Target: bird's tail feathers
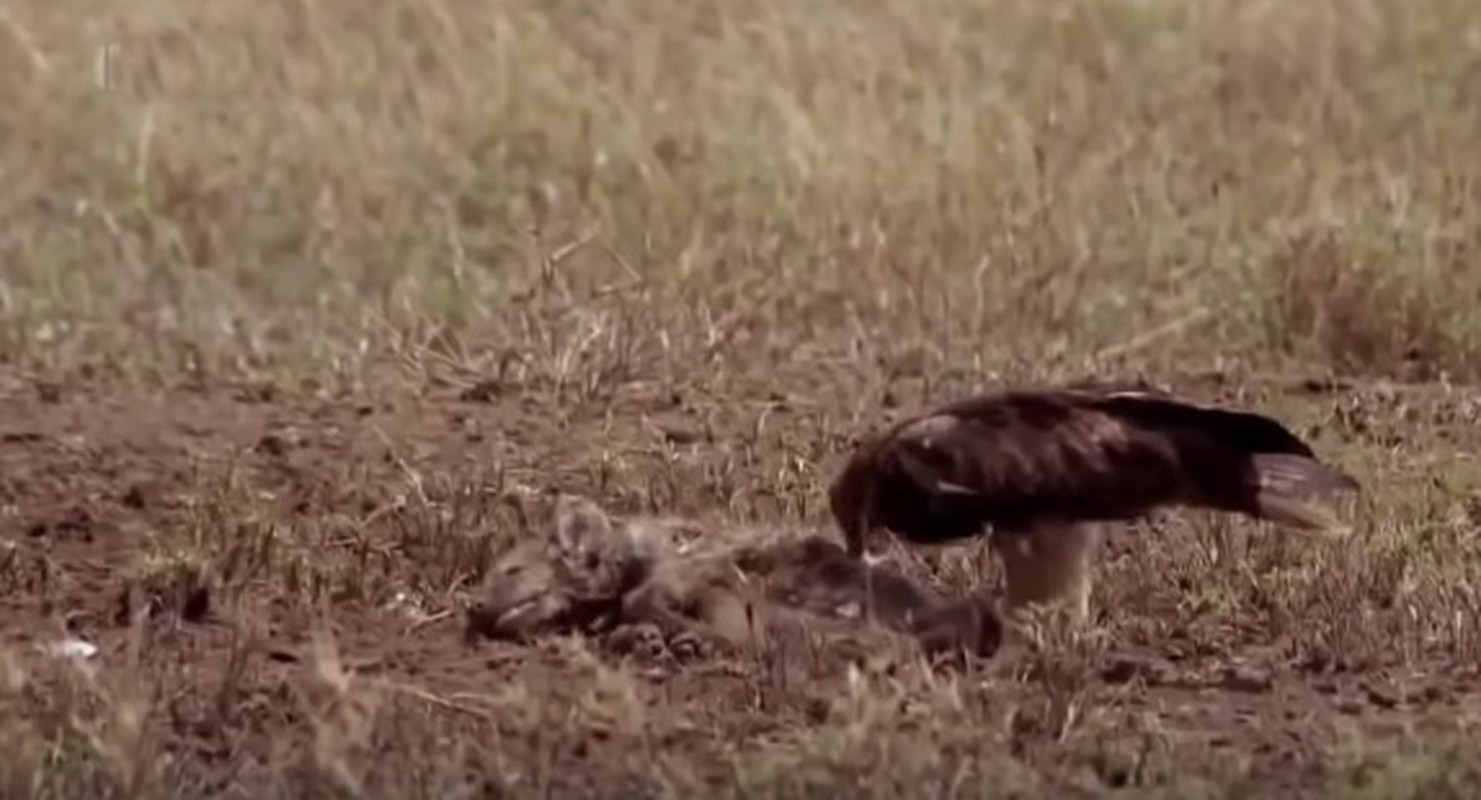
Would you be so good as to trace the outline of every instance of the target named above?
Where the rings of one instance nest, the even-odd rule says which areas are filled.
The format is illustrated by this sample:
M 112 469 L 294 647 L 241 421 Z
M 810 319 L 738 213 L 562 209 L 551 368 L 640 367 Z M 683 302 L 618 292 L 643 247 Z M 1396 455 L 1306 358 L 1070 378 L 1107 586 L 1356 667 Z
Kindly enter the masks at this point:
M 1341 492 L 1361 492 L 1361 486 L 1355 478 L 1310 458 L 1286 454 L 1258 454 L 1253 457 L 1256 474 L 1257 486 L 1254 499 L 1256 513 L 1259 517 L 1287 527 L 1343 537 L 1352 531 L 1350 525 L 1341 520 L 1330 508 L 1318 505 L 1310 500 L 1315 495 L 1329 495 Z
M 1361 484 L 1353 477 L 1311 458 L 1296 455 L 1279 453 L 1259 453 L 1252 457 L 1261 488 L 1270 488 L 1284 493 L 1327 494 L 1344 491 L 1361 492 Z

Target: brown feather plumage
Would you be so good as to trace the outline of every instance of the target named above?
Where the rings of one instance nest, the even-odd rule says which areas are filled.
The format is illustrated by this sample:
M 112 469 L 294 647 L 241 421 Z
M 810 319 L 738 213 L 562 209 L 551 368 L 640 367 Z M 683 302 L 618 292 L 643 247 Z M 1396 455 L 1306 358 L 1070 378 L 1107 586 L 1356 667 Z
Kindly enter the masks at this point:
M 1163 506 L 1183 505 L 1239 513 L 1303 528 L 1327 527 L 1332 521 L 1302 504 L 1301 495 L 1360 488 L 1354 479 L 1321 463 L 1307 444 L 1280 423 L 1266 416 L 1191 404 L 1161 394 L 1073 389 L 1051 389 L 983 395 L 952 403 L 903 421 L 858 447 L 830 486 L 831 508 L 853 554 L 862 555 L 865 535 L 879 527 L 914 543 L 943 543 L 979 535 L 987 528 L 1004 531 L 1024 530 L 1045 524 L 1130 520 Z

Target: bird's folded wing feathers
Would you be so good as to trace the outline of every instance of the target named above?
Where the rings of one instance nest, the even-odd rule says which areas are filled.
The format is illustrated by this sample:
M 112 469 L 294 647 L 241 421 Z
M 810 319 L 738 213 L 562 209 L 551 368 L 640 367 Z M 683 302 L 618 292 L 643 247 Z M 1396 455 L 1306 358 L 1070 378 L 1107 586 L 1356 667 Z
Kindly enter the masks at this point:
M 920 489 L 947 495 L 968 495 L 1027 498 L 1078 483 L 1116 481 L 1119 475 L 1111 467 L 1111 453 L 1126 440 L 1127 430 L 1115 420 L 1095 412 L 1077 413 L 1048 430 L 944 415 L 925 419 L 900 431 L 891 453 L 901 468 Z

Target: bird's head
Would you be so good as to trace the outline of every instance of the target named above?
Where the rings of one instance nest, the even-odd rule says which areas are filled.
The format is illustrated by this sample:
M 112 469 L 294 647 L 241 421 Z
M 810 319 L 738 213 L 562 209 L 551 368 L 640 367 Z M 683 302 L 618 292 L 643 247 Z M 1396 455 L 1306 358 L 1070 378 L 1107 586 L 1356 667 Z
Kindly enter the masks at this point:
M 870 521 L 873 515 L 873 481 L 868 450 L 861 441 L 850 455 L 830 484 L 828 492 L 830 511 L 842 534 L 848 554 L 855 558 L 861 558 L 865 555 L 866 542 L 871 526 Z

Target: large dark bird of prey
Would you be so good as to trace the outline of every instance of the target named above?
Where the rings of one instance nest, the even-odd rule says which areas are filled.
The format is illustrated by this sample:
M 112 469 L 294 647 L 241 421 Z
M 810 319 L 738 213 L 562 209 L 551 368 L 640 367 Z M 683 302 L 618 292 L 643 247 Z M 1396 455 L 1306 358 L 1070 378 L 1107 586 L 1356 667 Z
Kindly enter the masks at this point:
M 1354 478 L 1320 462 L 1307 444 L 1277 421 L 1262 415 L 1196 405 L 1153 393 L 1056 388 L 987 394 L 955 402 L 898 423 L 857 448 L 830 486 L 830 506 L 852 556 L 863 558 L 867 539 L 880 528 L 911 544 L 946 544 L 985 534 L 1004 567 L 1007 610 L 1012 613 L 1029 604 L 1067 603 L 1076 623 L 1088 618 L 1091 563 L 1101 524 L 1140 518 L 1161 507 L 1184 506 L 1239 513 L 1294 529 L 1340 533 L 1347 530 L 1329 510 L 1304 501 L 1303 497 L 1361 488 Z

